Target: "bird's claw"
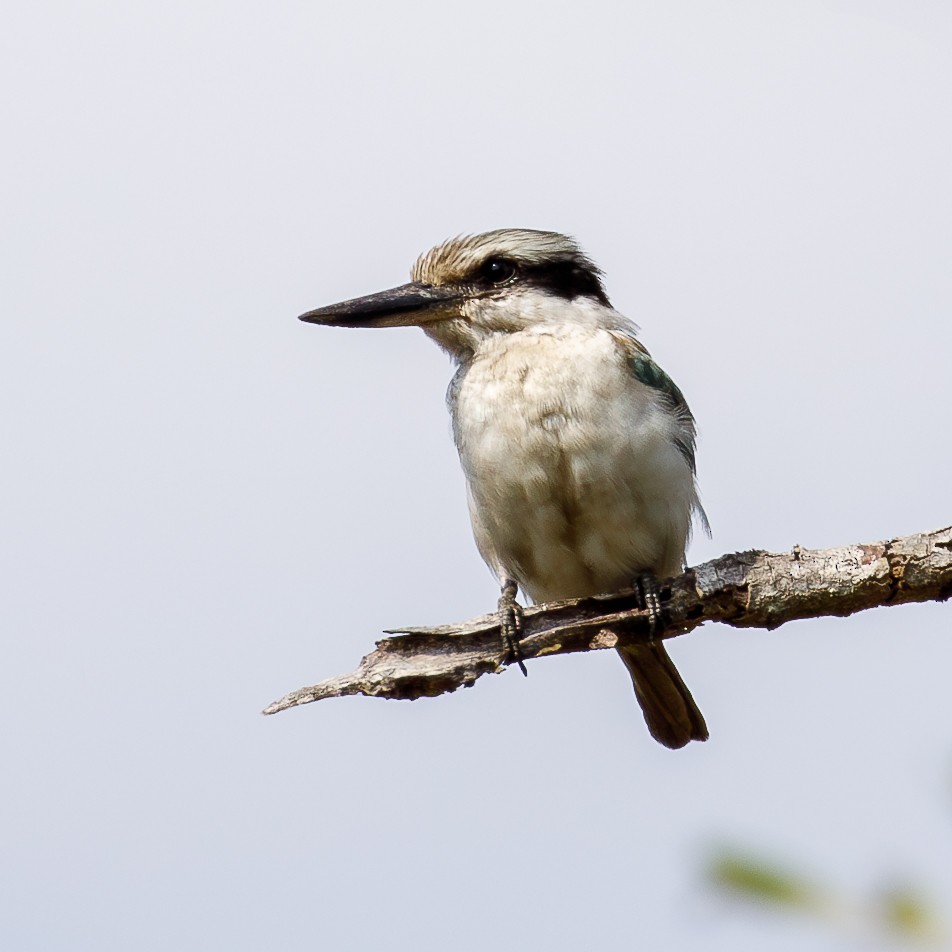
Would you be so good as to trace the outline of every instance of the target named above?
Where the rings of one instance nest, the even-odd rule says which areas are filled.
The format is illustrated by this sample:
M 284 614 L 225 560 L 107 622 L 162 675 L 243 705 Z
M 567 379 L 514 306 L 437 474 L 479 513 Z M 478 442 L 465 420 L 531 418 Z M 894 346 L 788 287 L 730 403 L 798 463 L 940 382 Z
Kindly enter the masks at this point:
M 528 673 L 519 649 L 519 643 L 521 636 L 523 613 L 522 607 L 516 599 L 518 588 L 514 581 L 507 580 L 503 587 L 498 603 L 499 622 L 505 653 L 505 664 L 515 661 L 525 677 Z
M 635 579 L 635 590 L 639 593 L 643 607 L 648 616 L 649 634 L 653 639 L 662 626 L 662 611 L 660 601 L 660 596 L 656 577 L 650 573 L 643 573 Z

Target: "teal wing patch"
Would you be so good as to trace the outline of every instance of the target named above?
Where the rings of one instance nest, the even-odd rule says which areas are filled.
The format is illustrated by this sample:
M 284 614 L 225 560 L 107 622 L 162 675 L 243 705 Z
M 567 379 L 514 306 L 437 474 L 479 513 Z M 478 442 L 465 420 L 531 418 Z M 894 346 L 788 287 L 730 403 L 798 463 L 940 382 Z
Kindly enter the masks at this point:
M 669 376 L 646 354 L 635 354 L 629 358 L 629 365 L 635 377 L 645 385 L 662 393 L 668 398 L 674 408 L 686 410 L 690 414 L 685 399 L 681 391 Z

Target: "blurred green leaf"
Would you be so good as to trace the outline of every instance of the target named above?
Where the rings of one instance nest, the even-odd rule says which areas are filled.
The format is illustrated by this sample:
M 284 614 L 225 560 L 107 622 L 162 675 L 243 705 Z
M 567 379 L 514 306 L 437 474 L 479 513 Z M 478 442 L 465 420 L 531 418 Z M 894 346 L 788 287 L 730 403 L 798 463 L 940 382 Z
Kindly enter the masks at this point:
M 724 850 L 714 856 L 709 865 L 707 875 L 711 883 L 719 888 L 741 894 L 749 898 L 774 905 L 803 907 L 816 905 L 822 892 L 820 888 L 791 870 L 755 857 L 730 850 Z
M 894 932 L 913 939 L 926 940 L 935 939 L 941 935 L 941 929 L 938 918 L 929 906 L 925 899 L 908 888 L 897 888 L 881 894 L 878 898 L 879 911 L 888 929 Z
M 838 930 L 871 938 L 932 945 L 943 942 L 947 934 L 939 917 L 924 897 L 910 886 L 898 885 L 867 898 L 853 899 L 836 895 L 827 888 L 784 865 L 734 849 L 725 848 L 713 854 L 707 866 L 706 879 L 712 886 L 737 898 L 779 910 L 810 916 L 824 922 Z

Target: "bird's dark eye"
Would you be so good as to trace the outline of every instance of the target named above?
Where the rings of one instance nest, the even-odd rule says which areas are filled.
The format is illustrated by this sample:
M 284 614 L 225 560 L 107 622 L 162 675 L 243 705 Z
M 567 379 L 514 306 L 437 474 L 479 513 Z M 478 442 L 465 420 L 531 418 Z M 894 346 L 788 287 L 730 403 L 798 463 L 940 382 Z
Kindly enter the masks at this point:
M 511 261 L 504 258 L 490 258 L 481 266 L 479 274 L 481 278 L 492 284 L 502 284 L 510 280 L 516 274 L 516 265 Z

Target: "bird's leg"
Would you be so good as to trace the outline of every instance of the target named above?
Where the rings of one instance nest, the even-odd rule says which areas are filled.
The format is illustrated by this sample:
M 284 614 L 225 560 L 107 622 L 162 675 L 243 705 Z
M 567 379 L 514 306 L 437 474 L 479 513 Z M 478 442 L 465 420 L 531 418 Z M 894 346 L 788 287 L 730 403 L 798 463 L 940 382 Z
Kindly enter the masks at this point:
M 657 578 L 653 573 L 646 572 L 639 575 L 634 582 L 634 587 L 640 596 L 642 602 L 642 606 L 648 615 L 649 635 L 653 638 L 660 628 L 662 621 L 662 613 Z
M 511 579 L 505 579 L 503 584 L 498 602 L 499 623 L 506 652 L 506 662 L 515 661 L 525 677 L 528 673 L 520 653 L 518 645 L 521 636 L 522 618 L 523 609 L 516 599 L 518 588 L 517 583 Z

